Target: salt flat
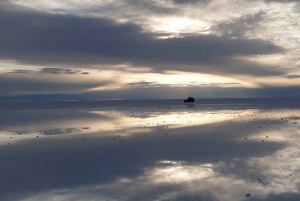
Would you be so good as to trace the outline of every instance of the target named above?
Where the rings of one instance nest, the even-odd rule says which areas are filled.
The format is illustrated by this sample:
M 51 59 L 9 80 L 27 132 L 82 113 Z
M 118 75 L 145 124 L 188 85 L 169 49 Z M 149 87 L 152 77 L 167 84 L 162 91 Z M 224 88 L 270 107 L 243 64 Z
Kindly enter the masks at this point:
M 27 102 L 1 103 L 0 108 L 0 200 L 16 200 L 29 201 L 42 200 L 46 201 L 87 200 L 202 200 L 212 201 L 219 200 L 225 201 L 256 200 L 297 200 L 300 193 L 299 161 L 300 145 L 299 127 L 300 113 L 299 99 L 218 99 L 214 100 L 198 100 L 193 104 L 184 104 L 182 100 L 107 101 L 81 102 Z

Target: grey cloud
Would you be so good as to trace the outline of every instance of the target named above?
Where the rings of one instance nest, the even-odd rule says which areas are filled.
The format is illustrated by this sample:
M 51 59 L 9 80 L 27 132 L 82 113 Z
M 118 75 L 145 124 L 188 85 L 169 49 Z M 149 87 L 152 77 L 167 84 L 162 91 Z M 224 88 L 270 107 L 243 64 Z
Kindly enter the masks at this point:
M 180 11 L 177 6 L 172 5 L 172 0 L 164 0 L 166 4 L 161 4 L 161 0 L 119 0 L 115 2 L 113 1 L 106 1 L 106 4 L 97 5 L 97 3 L 94 4 L 93 7 L 82 7 L 77 11 L 83 14 L 92 13 L 98 14 L 100 13 L 105 16 L 113 17 L 115 12 L 122 15 L 123 13 L 127 17 L 134 21 L 141 21 L 141 16 L 154 15 L 159 16 L 163 16 L 176 14 Z M 65 13 L 71 13 L 67 10 L 57 10 Z M 125 12 L 130 11 L 130 15 Z
M 290 75 L 284 75 L 280 77 L 282 77 L 292 79 L 299 79 L 300 77 L 300 75 L 298 74 L 292 74 Z
M 218 199 L 213 195 L 208 192 L 199 192 L 200 195 L 179 195 L 174 199 L 166 199 L 162 201 L 184 201 L 182 200 L 187 201 L 219 201 L 219 199 Z
M 253 14 L 246 15 L 236 19 L 230 22 L 225 22 L 217 25 L 211 28 L 215 31 L 215 32 L 220 33 L 225 36 L 232 37 L 244 37 L 246 33 L 250 31 L 255 32 L 255 31 L 259 25 L 259 23 L 263 20 L 265 15 L 267 15 L 267 13 L 263 11 L 260 11 L 260 12 Z
M 59 68 L 42 68 L 40 72 L 43 73 L 58 74 L 77 74 L 81 72 L 80 70 L 69 69 Z
M 136 82 L 132 82 L 128 83 L 129 86 L 136 87 L 148 87 L 146 88 L 151 87 L 160 87 L 160 84 L 156 82 L 146 81 L 140 81 Z
M 208 191 L 202 190 L 197 191 L 199 192 L 194 192 L 190 194 L 181 193 L 182 189 L 184 189 L 184 185 L 180 184 L 176 184 L 172 185 L 168 184 L 169 185 L 163 185 L 159 187 L 158 186 L 152 187 L 143 192 L 139 192 L 139 194 L 133 196 L 129 201 L 143 200 L 148 201 L 154 200 L 167 201 L 220 201 L 213 194 Z M 169 196 L 172 198 L 165 198 L 167 196 L 163 196 L 164 198 L 160 199 L 156 199 L 161 195 L 166 195 L 170 191 L 170 195 L 174 194 L 175 191 L 177 195 L 174 196 Z
M 83 131 L 84 130 L 88 130 L 88 127 L 84 127 L 86 128 L 67 128 L 63 129 L 59 128 L 55 129 L 50 129 L 43 131 L 42 132 L 43 135 L 55 135 L 64 134 L 79 133 Z
M 106 80 L 89 82 L 82 83 L 75 80 L 68 82 L 56 82 L 55 78 L 53 81 L 47 80 L 40 80 L 33 77 L 25 77 L 11 76 L 7 76 L 7 74 L 2 74 L 0 77 L 0 96 L 7 95 L 11 95 L 24 94 L 28 93 L 30 94 L 45 93 L 49 94 L 54 93 L 82 93 L 91 88 L 102 86 L 106 85 L 114 81 L 104 81 Z
M 176 4 L 193 4 L 201 2 L 202 3 L 207 3 L 212 1 L 210 0 L 174 0 L 172 1 Z
M 285 3 L 289 3 L 294 2 L 299 3 L 299 0 L 264 0 L 267 2 L 272 2 Z
M 178 10 L 178 9 L 174 7 L 169 7 L 158 5 L 156 1 L 154 0 L 122 0 L 133 10 L 137 8 L 141 10 L 142 10 L 143 13 L 147 13 L 150 12 L 151 14 L 155 13 L 156 15 L 160 15 L 173 14 L 179 11 Z
M 288 201 L 295 201 L 300 199 L 300 195 L 299 193 L 295 193 L 291 192 L 292 193 L 285 193 L 277 194 L 273 193 L 268 196 L 268 197 L 262 200 L 269 201 L 283 201 L 281 200 Z
M 0 11 L 0 26 L 4 28 L 0 31 L 0 58 L 8 58 L 18 60 L 22 62 L 44 64 L 50 63 L 55 64 L 62 63 L 72 65 L 113 63 L 117 64 L 126 62 L 138 67 L 139 65 L 149 66 L 157 70 L 169 70 L 176 69 L 188 71 L 226 73 L 243 74 L 281 74 L 282 72 L 271 70 L 255 63 L 244 61 L 236 61 L 236 55 L 255 55 L 281 53 L 284 49 L 266 41 L 257 39 L 253 40 L 243 39 L 231 39 L 225 36 L 221 37 L 213 35 L 206 35 L 167 39 L 163 40 L 155 39 L 155 35 L 144 33 L 140 27 L 131 23 L 123 24 L 118 24 L 110 20 L 98 18 L 83 18 L 71 15 L 54 15 L 37 13 L 19 12 L 10 12 Z
M 41 73 L 58 74 L 89 74 L 88 72 L 84 72 L 80 70 L 76 69 L 62 68 L 50 68 L 46 67 L 48 68 L 41 68 L 37 70 L 18 69 L 13 69 L 8 72 L 8 73 L 12 73 L 27 74 L 38 72 Z
M 29 74 L 33 72 L 32 70 L 28 70 L 24 69 L 25 70 L 19 69 L 14 69 L 8 72 L 9 73 L 16 73 L 25 74 Z
M 296 182 L 296 186 L 295 184 L 297 191 L 298 189 L 299 194 L 300 192 L 300 182 L 298 182 L 297 184 Z

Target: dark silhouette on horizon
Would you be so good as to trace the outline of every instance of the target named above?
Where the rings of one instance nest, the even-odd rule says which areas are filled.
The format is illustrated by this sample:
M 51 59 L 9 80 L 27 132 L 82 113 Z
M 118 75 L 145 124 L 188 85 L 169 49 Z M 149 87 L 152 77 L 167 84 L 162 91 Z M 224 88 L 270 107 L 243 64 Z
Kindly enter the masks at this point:
M 194 102 L 196 100 L 192 97 L 188 97 L 190 98 L 184 100 L 184 102 Z

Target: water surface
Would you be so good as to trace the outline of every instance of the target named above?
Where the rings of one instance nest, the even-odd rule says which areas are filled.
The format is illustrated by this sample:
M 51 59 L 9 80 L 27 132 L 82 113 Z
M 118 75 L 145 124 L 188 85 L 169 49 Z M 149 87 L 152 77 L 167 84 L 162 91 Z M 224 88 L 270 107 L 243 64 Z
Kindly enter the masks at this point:
M 299 155 L 300 151 L 299 142 L 300 99 L 292 98 L 290 99 L 210 99 L 198 100 L 193 104 L 184 104 L 182 100 L 83 101 L 37 102 L 12 102 L 0 104 L 0 172 L 0 200 L 56 200 L 60 201 L 75 200 L 199 200 L 213 201 L 218 200 L 268 200 L 300 200 Z

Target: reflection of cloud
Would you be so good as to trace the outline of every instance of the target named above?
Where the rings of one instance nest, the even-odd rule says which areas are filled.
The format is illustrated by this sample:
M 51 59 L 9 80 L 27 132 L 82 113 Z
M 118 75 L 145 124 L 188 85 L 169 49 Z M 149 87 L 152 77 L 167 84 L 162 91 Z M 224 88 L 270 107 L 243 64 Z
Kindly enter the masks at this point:
M 282 193 L 278 194 L 272 193 L 262 200 L 269 201 L 295 201 L 300 199 L 300 193 L 292 192 L 288 192 L 286 193 Z
M 40 109 L 43 103 L 25 103 L 15 107 L 13 111 L 3 109 L 1 122 L 7 125 L 12 122 L 31 127 L 38 124 L 37 119 L 46 120 L 53 123 L 46 125 L 49 132 L 75 132 L 90 131 L 94 133 L 65 135 L 31 136 L 22 139 L 15 136 L 11 139 L 1 142 L 0 147 L 4 154 L 0 154 L 0 161 L 7 161 L 0 164 L 0 171 L 5 172 L 0 179 L 7 181 L 0 189 L 0 198 L 8 200 L 17 196 L 22 200 L 43 200 L 48 201 L 58 199 L 75 200 L 104 199 L 113 199 L 117 197 L 127 200 L 179 200 L 180 198 L 231 201 L 238 201 L 245 198 L 245 194 L 250 193 L 253 200 L 257 200 L 270 197 L 275 198 L 290 198 L 284 193 L 298 191 L 300 181 L 297 176 L 299 162 L 295 158 L 299 153 L 298 125 L 293 124 L 291 120 L 298 120 L 298 110 L 266 110 L 257 110 L 249 109 L 245 111 L 224 109 L 220 111 L 201 107 L 200 117 L 182 107 L 186 114 L 176 114 L 172 119 L 172 112 L 166 113 L 169 109 L 165 110 L 155 107 L 155 111 L 149 112 L 149 108 L 132 107 L 133 102 L 125 103 L 125 108 L 121 107 L 117 100 L 114 104 L 110 101 L 105 102 L 106 106 L 102 111 L 99 102 L 85 102 L 81 103 L 76 101 L 47 104 L 48 110 Z M 104 122 L 106 118 L 122 128 L 122 122 L 140 125 L 140 129 L 125 129 L 109 131 Z M 154 127 L 144 128 L 140 123 L 138 114 L 144 112 L 150 116 L 148 122 L 155 123 Z M 66 127 L 68 118 L 79 118 L 81 121 L 71 123 L 75 127 Z M 157 125 L 164 122 L 178 124 L 178 128 Z M 193 121 L 205 121 L 205 116 L 212 121 L 208 124 L 197 124 Z M 5 115 L 11 116 L 7 121 L 2 121 Z M 170 116 L 170 121 L 159 116 Z M 187 127 L 182 127 L 186 122 L 192 123 Z M 100 127 L 107 131 L 98 132 Z M 115 112 L 110 107 L 117 108 Z M 32 122 L 25 121 L 33 118 Z M 135 118 L 128 118 L 131 114 Z M 24 111 L 24 106 L 29 109 Z M 293 134 L 292 139 L 288 134 Z M 224 121 L 218 121 L 219 117 Z
M 236 137 L 241 138 L 240 132 L 243 130 L 243 136 L 251 135 L 250 130 L 236 126 L 232 127 L 214 126 L 191 127 L 190 129 L 174 129 L 163 131 L 163 133 L 168 132 L 170 136 L 162 135 L 158 129 L 152 132 L 134 136 L 134 140 L 130 137 L 121 137 L 120 140 L 113 140 L 111 136 L 98 136 L 84 135 L 84 141 L 81 137 L 59 138 L 55 143 L 51 138 L 47 139 L 34 139 L 39 141 L 28 140 L 13 148 L 15 153 L 19 149 L 28 151 L 20 153 L 19 157 L 12 160 L 6 160 L 11 157 L 10 152 L 6 152 L 5 156 L 1 156 L 1 159 L 8 162 L 0 166 L 1 171 L 5 170 L 6 174 L 2 176 L 4 180 L 8 181 L 5 186 L 0 189 L 1 195 L 23 191 L 25 187 L 33 189 L 35 193 L 58 188 L 76 188 L 84 185 L 103 184 L 114 181 L 120 177 L 133 178 L 143 174 L 145 167 L 150 168 L 155 168 L 156 161 L 164 160 L 177 161 L 187 161 L 187 169 L 189 163 L 215 163 L 221 160 L 227 161 L 233 158 L 240 158 L 240 160 L 246 160 L 250 157 L 263 157 L 267 153 L 283 148 L 283 144 L 267 142 L 263 144 L 259 142 L 239 143 L 235 141 Z M 35 164 L 34 167 L 30 166 L 23 166 L 23 170 L 19 172 L 14 169 L 20 167 L 23 163 L 30 164 Z M 15 182 L 22 175 L 26 177 L 16 187 Z M 31 149 L 30 144 L 38 143 L 38 145 Z M 76 160 L 68 160 L 72 156 L 76 156 Z M 43 186 L 39 183 L 43 181 L 47 181 Z M 87 170 L 82 173 L 82 169 Z M 59 176 L 63 173 L 64 177 Z M 47 174 L 43 174 L 46 170 Z
M 82 129 L 78 128 L 68 128 L 64 129 L 51 129 L 43 131 L 42 134 L 47 135 L 52 135 L 67 134 L 74 133 L 78 133 L 82 132 Z

